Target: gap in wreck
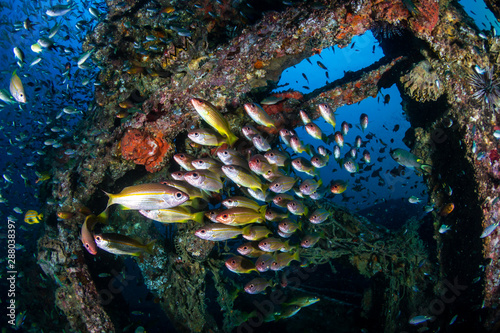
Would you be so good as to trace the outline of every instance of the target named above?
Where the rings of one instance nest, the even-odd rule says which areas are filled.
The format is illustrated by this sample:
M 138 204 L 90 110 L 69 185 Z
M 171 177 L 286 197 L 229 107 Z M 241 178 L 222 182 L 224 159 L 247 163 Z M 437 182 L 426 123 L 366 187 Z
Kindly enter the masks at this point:
M 137 328 L 141 326 L 145 328 L 147 332 L 159 333 L 167 331 L 171 332 L 176 332 L 171 322 L 162 309 L 159 303 L 154 301 L 155 297 L 148 289 L 145 284 L 141 271 L 134 258 L 117 256 L 103 252 L 98 260 L 87 260 L 93 281 L 94 281 L 101 303 L 112 320 L 116 329 L 126 332 L 134 332 Z M 156 323 L 162 323 L 160 328 Z
M 143 165 L 135 165 L 133 169 L 127 172 L 121 177 L 115 180 L 113 178 L 110 174 L 110 170 L 106 170 L 106 174 L 102 181 L 100 185 L 100 190 L 95 192 L 93 196 L 89 200 L 86 204 L 94 213 L 98 214 L 103 211 L 106 207 L 109 198 L 103 191 L 110 193 L 117 193 L 121 192 L 124 188 L 131 185 L 134 180 L 141 179 L 149 174 L 148 173 Z
M 436 228 L 444 224 L 449 225 L 451 230 L 441 235 L 437 241 L 437 254 L 441 263 L 439 278 L 443 282 L 462 286 L 459 294 L 455 301 L 447 305 L 443 317 L 450 318 L 457 314 L 462 319 L 459 331 L 473 331 L 478 329 L 474 325 L 481 316 L 482 311 L 484 271 L 480 266 L 489 264 L 483 256 L 483 241 L 479 236 L 482 232 L 482 222 L 483 214 L 477 192 L 478 191 L 476 181 L 482 182 L 471 177 L 475 172 L 473 167 L 467 159 L 467 148 L 463 140 L 465 129 L 458 124 L 447 128 L 438 128 L 434 130 L 440 132 L 439 137 L 444 139 L 436 141 L 433 155 L 433 162 L 432 185 L 438 188 L 435 195 L 438 204 L 454 203 L 455 210 L 459 209 L 460 214 L 450 214 L 446 216 L 438 217 L 433 221 Z M 440 190 L 444 185 L 448 186 L 454 191 L 448 196 Z
M 494 28 L 496 33 L 495 36 L 498 36 L 500 32 L 500 25 L 498 21 L 495 16 L 483 0 L 459 0 L 458 2 L 463 8 L 466 13 L 471 17 L 475 24 L 477 28 L 481 31 L 489 31 L 492 35 L 492 28 Z
M 342 49 L 336 46 L 325 49 L 319 55 L 315 55 L 283 71 L 282 75 L 273 92 L 293 90 L 310 95 L 316 95 L 318 91 L 323 91 L 348 82 L 362 75 L 365 71 L 374 69 L 375 65 L 402 55 L 408 57 L 387 74 L 384 78 L 377 97 L 368 97 L 356 104 L 342 106 L 336 110 L 337 125 L 335 130 L 321 118 L 313 120 L 327 136 L 339 130 L 341 123 L 345 121 L 350 124 L 349 133 L 344 137 L 345 145 L 341 152 L 341 157 L 345 156 L 354 145 L 354 140 L 357 135 L 361 136 L 363 143 L 355 160 L 360 161 L 364 149 L 371 153 L 371 163 L 360 163 L 360 173 L 350 174 L 331 157 L 326 167 L 319 170 L 323 183 L 327 185 L 334 180 L 341 179 L 349 182 L 347 191 L 330 199 L 335 203 L 357 211 L 371 220 L 392 229 L 397 229 L 411 216 L 423 217 L 423 207 L 427 200 L 426 187 L 421 177 L 411 170 L 400 170 L 397 163 L 390 156 L 390 149 L 400 148 L 408 150 L 405 138 L 407 130 L 411 133 L 410 120 L 401 107 L 404 98 L 396 84 L 400 75 L 397 71 L 411 66 L 413 62 L 422 59 L 422 55 L 414 49 L 423 45 L 416 38 L 408 39 L 408 34 L 403 28 L 391 32 L 369 31 L 363 35 L 354 37 L 351 43 Z M 311 138 L 302 125 L 295 129 L 302 141 L 315 147 L 326 144 Z M 368 128 L 363 132 L 358 124 L 361 113 L 367 113 L 369 120 Z M 413 194 L 423 201 L 418 204 L 410 204 L 407 199 Z M 406 40 L 407 49 L 400 46 L 402 38 Z M 382 34 L 392 38 L 381 38 Z M 288 148 L 288 153 L 294 153 Z M 302 152 L 303 157 L 308 157 Z

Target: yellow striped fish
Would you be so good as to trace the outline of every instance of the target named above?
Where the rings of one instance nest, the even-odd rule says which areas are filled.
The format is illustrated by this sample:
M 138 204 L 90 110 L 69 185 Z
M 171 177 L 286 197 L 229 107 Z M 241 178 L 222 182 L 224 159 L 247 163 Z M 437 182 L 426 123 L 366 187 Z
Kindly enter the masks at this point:
M 201 223 L 203 223 L 203 220 L 205 212 L 204 211 L 198 212 L 194 212 L 188 207 L 179 206 L 167 209 L 153 210 L 139 210 L 139 213 L 148 218 L 163 223 L 185 223 L 191 220 Z
M 191 102 L 197 112 L 203 119 L 206 122 L 212 127 L 217 130 L 220 134 L 226 136 L 227 139 L 230 146 L 232 146 L 239 139 L 231 131 L 228 121 L 224 117 L 215 107 L 208 102 L 197 98 L 192 98 Z
M 28 211 L 27 211 L 24 218 L 24 222 L 28 223 L 29 224 L 35 224 L 40 223 L 40 222 L 43 218 L 43 214 L 39 214 L 34 210 L 30 210 Z
M 94 235 L 95 242 L 99 248 L 111 253 L 118 255 L 124 255 L 141 256 L 145 252 L 153 255 L 153 247 L 156 240 L 151 241 L 147 244 L 144 244 L 138 241 L 133 238 L 127 236 L 114 233 L 103 233 Z
M 224 210 L 216 216 L 216 221 L 227 225 L 240 226 L 249 224 L 254 223 L 261 223 L 265 221 L 266 206 L 263 206 L 258 212 L 250 208 L 242 207 L 235 207 L 228 209 Z
M 108 195 L 109 199 L 107 207 L 116 204 L 123 205 L 126 209 L 137 210 L 151 210 L 172 208 L 180 205 L 189 199 L 188 195 L 182 191 L 170 186 L 157 183 L 150 183 L 148 184 L 143 184 L 126 187 L 120 193 L 116 194 L 105 193 Z
M 265 193 L 267 189 L 267 185 L 263 183 L 258 176 L 237 165 L 222 165 L 222 170 L 226 176 L 232 180 L 235 183 L 241 186 L 253 189 L 258 189 Z

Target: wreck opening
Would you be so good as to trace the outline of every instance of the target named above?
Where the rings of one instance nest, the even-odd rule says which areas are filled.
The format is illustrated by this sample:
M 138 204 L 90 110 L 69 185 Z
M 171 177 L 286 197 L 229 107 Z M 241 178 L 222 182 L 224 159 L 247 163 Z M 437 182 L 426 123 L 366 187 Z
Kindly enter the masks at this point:
M 56 289 L 59 324 L 83 331 L 134 329 L 158 330 L 168 321 L 178 331 L 237 331 L 243 328 L 296 331 L 317 328 L 327 330 L 341 321 L 344 331 L 367 329 L 390 332 L 398 330 L 439 329 L 478 331 L 473 324 L 490 325 L 483 314 L 494 315 L 497 289 L 489 288 L 497 261 L 486 262 L 483 257 L 496 256 L 497 232 L 484 242 L 478 238 L 483 224 L 495 218 L 499 172 L 495 127 L 496 115 L 482 110 L 483 101 L 473 100 L 467 73 L 475 64 L 484 69 L 497 56 L 499 40 L 488 34 L 480 36 L 461 19 L 464 15 L 451 4 L 432 1 L 406 2 L 296 3 L 280 4 L 280 11 L 264 13 L 251 25 L 224 24 L 242 15 L 227 7 L 231 2 L 213 0 L 186 10 L 172 6 L 161 8 L 153 2 L 123 3 L 110 7 L 112 22 L 104 19 L 85 41 L 85 49 L 96 48 L 92 56 L 102 70 L 95 88 L 96 103 L 83 124 L 74 160 L 62 167 L 46 159 L 46 168 L 52 167 L 54 180 L 47 188 L 57 204 L 48 203 L 44 237 L 38 242 L 38 262 Z M 108 201 L 100 189 L 116 193 L 131 185 L 162 182 L 177 168 L 171 157 L 180 152 L 203 158 L 216 156 L 219 147 L 204 147 L 189 141 L 185 133 L 198 127 L 210 128 L 193 109 L 192 98 L 206 101 L 227 120 L 229 129 L 240 138 L 234 149 L 247 152 L 253 145 L 239 132 L 250 121 L 276 149 L 282 144 L 275 129 L 251 122 L 244 110 L 245 103 L 267 101 L 263 108 L 278 128 L 296 128 L 301 139 L 307 138 L 298 113 L 301 109 L 329 135 L 334 135 L 345 120 L 346 143 L 337 162 L 331 153 L 329 162 L 317 178 L 349 180 L 346 194 L 334 194 L 325 184 L 325 199 L 299 198 L 310 209 L 323 209 L 330 213 L 327 223 L 316 225 L 303 216 L 289 216 L 303 227 L 290 240 L 301 256 L 282 272 L 262 274 L 274 285 L 267 294 L 251 295 L 237 292 L 255 273 L 235 275 L 224 263 L 245 239 L 209 242 L 194 235 L 200 226 L 194 221 L 163 227 L 136 212 L 112 208 L 108 224 L 95 227 L 94 233 L 103 231 L 157 241 L 156 252 L 135 261 L 133 269 L 142 275 L 132 293 L 149 290 L 146 299 L 156 305 L 143 305 L 123 293 L 110 307 L 99 303 L 100 276 L 110 266 L 129 274 L 128 260 L 109 261 L 111 254 L 85 255 L 79 237 L 86 214 L 79 210 L 84 204 L 97 213 Z M 305 294 L 313 301 L 321 297 L 320 306 L 305 306 L 296 317 L 287 304 L 273 304 L 273 311 L 267 318 L 259 307 L 281 292 L 290 302 Z M 211 193 L 208 208 L 220 208 L 220 201 L 230 195 L 243 195 L 238 186 L 226 179 L 220 193 Z M 339 109 L 337 129 L 319 119 L 318 103 L 329 103 Z M 289 65 L 296 65 L 307 56 L 306 67 L 291 79 L 297 88 L 279 82 L 278 78 Z M 416 163 L 404 167 L 391 160 L 390 149 L 411 150 Z M 130 97 L 140 112 L 117 113 L 118 107 Z M 360 67 L 343 70 L 342 64 L 355 60 L 363 48 L 366 56 Z M 450 283 L 461 294 L 449 303 L 438 297 L 450 295 Z M 343 56 L 343 60 L 324 61 L 329 50 Z M 350 157 L 360 169 L 352 172 L 342 163 Z M 165 316 L 148 317 L 137 312 L 157 312 L 160 306 Z M 367 112 L 370 122 L 363 132 L 360 115 Z M 301 246 L 308 235 L 318 242 L 313 247 Z M 55 219 L 59 212 L 72 212 L 72 218 Z M 278 223 L 264 222 L 278 236 Z M 371 162 L 360 153 L 373 148 Z M 438 314 L 431 305 L 447 303 Z M 313 179 L 293 170 L 292 177 Z M 353 151 L 357 134 L 361 137 L 360 147 Z M 486 297 L 484 310 L 480 303 L 483 289 Z M 322 139 L 310 142 L 316 151 Z M 329 137 L 327 148 L 332 149 L 336 143 Z M 192 201 L 189 210 L 199 212 Z M 317 285 L 334 282 L 332 288 Z M 489 281 L 479 283 L 489 273 Z

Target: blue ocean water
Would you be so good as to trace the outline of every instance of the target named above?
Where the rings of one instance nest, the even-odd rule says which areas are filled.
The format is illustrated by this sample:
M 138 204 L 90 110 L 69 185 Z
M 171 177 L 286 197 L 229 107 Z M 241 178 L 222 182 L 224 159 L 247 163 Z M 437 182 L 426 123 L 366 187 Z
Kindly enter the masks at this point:
M 371 164 L 364 164 L 370 171 L 364 171 L 362 166 L 359 173 L 350 174 L 331 157 L 328 165 L 319 171 L 324 184 L 328 185 L 331 181 L 341 179 L 349 182 L 349 186 L 343 194 L 334 196 L 333 202 L 350 209 L 361 210 L 388 200 L 402 200 L 405 204 L 412 195 L 422 199 L 421 208 L 426 203 L 427 197 L 421 176 L 409 169 L 404 176 L 393 176 L 388 172 L 399 165 L 390 156 L 390 150 L 398 148 L 409 150 L 402 140 L 410 125 L 403 112 L 401 94 L 395 84 L 393 86 L 387 89 L 382 88 L 376 98 L 369 97 L 356 104 L 340 107 L 335 111 L 337 124 L 335 130 L 320 117 L 314 121 L 327 136 L 339 130 L 341 124 L 344 120 L 352 126 L 344 138 L 345 144 L 341 152 L 341 157 L 348 153 L 350 146 L 355 147 L 355 139 L 359 134 L 362 138 L 363 146 L 357 150 L 358 154 L 356 160 L 361 163 L 363 151 L 368 150 L 371 155 Z M 354 37 L 349 45 L 342 48 L 336 46 L 322 50 L 321 55 L 315 55 L 284 71 L 278 83 L 277 93 L 289 89 L 298 91 L 304 94 L 312 93 L 328 84 L 343 79 L 347 71 L 354 72 L 361 71 L 381 59 L 384 53 L 373 33 L 369 31 L 362 35 Z M 295 130 L 305 144 L 310 144 L 316 147 L 325 143 L 312 138 L 301 125 Z M 362 113 L 368 114 L 369 122 L 367 129 L 363 132 L 360 126 L 360 117 Z M 389 102 L 384 104 L 385 95 L 391 96 Z M 323 69 L 318 66 L 318 60 L 328 69 Z M 374 138 L 369 139 L 365 136 L 375 134 Z M 354 183 L 358 177 L 363 177 L 358 183 Z M 372 176 L 373 172 L 382 169 L 379 173 Z M 307 73 L 307 81 L 301 73 Z M 332 151 L 334 143 L 328 146 Z M 306 158 L 307 154 L 303 153 L 300 155 Z M 324 75 L 328 71 L 328 80 Z M 400 129 L 394 131 L 395 127 Z
M 98 24 L 98 19 L 90 14 L 89 8 L 93 7 L 102 13 L 106 10 L 104 1 L 94 1 L 91 5 L 81 2 L 73 2 L 73 9 L 66 15 L 55 17 L 48 16 L 45 11 L 55 4 L 51 1 L 24 2 L 20 1 L 9 2 L 3 1 L 1 8 L 2 25 L 1 56 L 2 62 L 0 88 L 9 91 L 9 83 L 14 69 L 22 81 L 27 99 L 26 104 L 0 102 L 1 131 L 0 140 L 4 153 L 0 163 L 0 171 L 3 176 L 1 193 L 1 217 L 3 221 L 9 216 L 22 222 L 25 211 L 30 209 L 39 210 L 44 203 L 38 202 L 38 191 L 44 184 L 37 181 L 41 174 L 48 171 L 40 168 L 40 161 L 46 158 L 48 152 L 55 152 L 55 157 L 66 158 L 65 151 L 78 144 L 77 134 L 74 130 L 92 104 L 95 78 L 98 68 L 93 64 L 87 68 L 79 68 L 77 62 L 82 53 L 82 42 L 86 34 Z M 48 37 L 52 29 L 56 31 L 60 27 L 52 39 L 54 43 L 51 48 L 45 48 L 39 53 L 33 52 L 32 47 L 41 38 Z M 16 46 L 22 51 L 24 58 L 22 62 L 16 59 L 13 50 Z M 70 115 L 62 111 L 69 106 L 79 111 Z M 13 211 L 15 207 L 19 208 L 21 213 Z M 38 58 L 42 58 L 39 62 L 34 63 Z M 34 224 L 30 229 L 38 227 Z M 58 204 L 53 201 L 48 204 Z
M 483 0 L 458 0 L 459 4 L 462 5 L 467 14 L 473 19 L 478 29 L 484 31 L 491 31 L 493 27 L 495 30 L 495 36 L 498 36 L 500 33 L 500 24 L 493 14 L 486 5 Z

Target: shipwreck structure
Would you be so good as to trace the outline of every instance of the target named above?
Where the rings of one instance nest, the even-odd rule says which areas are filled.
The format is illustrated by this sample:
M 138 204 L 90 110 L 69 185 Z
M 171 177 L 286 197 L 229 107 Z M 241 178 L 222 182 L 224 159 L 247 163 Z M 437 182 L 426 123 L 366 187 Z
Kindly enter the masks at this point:
M 140 280 L 148 289 L 155 306 L 162 309 L 178 332 L 210 332 L 253 331 L 257 325 L 268 325 L 269 330 L 286 326 L 288 331 L 303 331 L 305 327 L 370 327 L 382 332 L 413 331 L 420 327 L 407 324 L 413 316 L 433 317 L 423 324 L 432 329 L 449 326 L 452 318 L 457 329 L 479 327 L 487 331 L 499 330 L 499 231 L 495 230 L 488 237 L 479 238 L 485 228 L 498 221 L 500 168 L 496 129 L 498 100 L 481 98 L 471 78 L 488 80 L 484 71 L 491 71 L 490 85 L 496 85 L 500 38 L 490 31 L 480 31 L 456 2 L 427 0 L 411 1 L 318 1 L 279 6 L 263 13 L 242 1 L 206 0 L 193 7 L 189 2 L 108 1 L 109 13 L 84 42 L 84 51 L 94 47 L 93 60 L 101 69 L 94 97 L 98 106 L 80 125 L 85 138 L 71 164 L 50 163 L 56 183 L 46 184 L 45 193 L 61 203 L 64 210 L 76 213 L 68 220 L 57 219 L 55 207 L 47 207 L 45 234 L 38 242 L 37 264 L 53 281 L 54 292 L 45 296 L 61 310 L 56 325 L 80 332 L 119 332 L 135 323 L 118 304 L 134 281 L 128 282 L 124 259 L 111 256 L 92 257 L 82 246 L 78 236 L 85 216 L 81 212 L 84 206 L 97 213 L 103 210 L 107 199 L 100 189 L 115 191 L 134 183 L 162 181 L 168 173 L 174 152 L 198 152 L 186 142 L 186 132 L 201 123 L 188 100 L 193 97 L 208 100 L 224 114 L 236 134 L 244 124 L 242 104 L 269 96 L 283 70 L 329 47 L 349 45 L 351 38 L 369 30 L 376 31 L 386 56 L 376 63 L 306 95 L 291 91 L 281 94 L 282 102 L 264 107 L 279 126 L 299 126 L 297 112 L 301 108 L 317 119 L 316 103 L 326 102 L 335 107 L 356 103 L 379 92 L 380 88 L 397 84 L 404 99 L 404 109 L 412 126 L 410 151 L 432 163 L 432 171 L 424 176 L 434 208 L 422 221 L 410 220 L 398 233 L 369 223 L 366 219 L 341 208 L 321 203 L 333 211 L 336 222 L 323 229 L 325 236 L 318 246 L 304 251 L 305 267 L 292 269 L 288 277 L 298 276 L 297 289 L 312 291 L 311 287 L 335 273 L 350 274 L 354 289 L 351 302 L 317 291 L 325 300 L 323 307 L 290 326 L 285 320 L 267 323 L 255 316 L 255 299 L 234 295 L 239 282 L 223 274 L 223 246 L 201 240 L 193 235 L 194 225 L 181 225 L 163 235 L 150 223 L 124 212 L 113 212 L 108 228 L 158 240 L 157 253 L 139 260 Z M 104 281 L 95 275 L 104 265 L 116 272 Z M 455 230 L 444 235 L 437 231 L 444 222 Z M 454 212 L 446 215 L 440 211 L 449 203 L 454 203 Z M 434 226 L 424 231 L 434 238 L 422 240 L 423 224 Z

